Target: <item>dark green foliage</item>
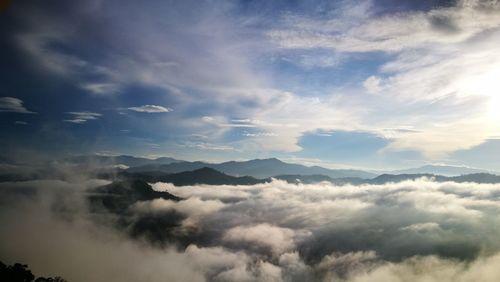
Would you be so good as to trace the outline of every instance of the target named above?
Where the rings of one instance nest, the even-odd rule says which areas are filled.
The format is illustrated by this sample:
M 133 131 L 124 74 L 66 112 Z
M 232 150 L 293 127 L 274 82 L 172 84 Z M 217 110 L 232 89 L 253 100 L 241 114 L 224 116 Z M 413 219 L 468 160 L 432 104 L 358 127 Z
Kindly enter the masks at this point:
M 92 194 L 88 195 L 93 208 L 100 205 L 114 213 L 122 213 L 126 211 L 129 206 L 139 201 L 145 201 L 160 198 L 177 201 L 181 199 L 167 192 L 154 191 L 148 183 L 141 180 L 136 179 L 134 180 L 117 181 L 110 184 L 95 189 Z
M 33 282 L 31 281 L 40 282 L 67 282 L 66 280 L 58 276 L 53 278 L 49 277 L 50 278 L 38 277 L 36 280 L 35 277 L 29 269 L 27 265 L 16 263 L 10 266 L 5 265 L 4 263 L 0 261 L 0 281 L 11 282 Z
M 102 186 L 95 189 L 88 196 L 91 210 L 97 215 L 105 216 L 111 214 L 115 215 L 117 227 L 126 231 L 134 238 L 144 238 L 153 243 L 164 244 L 172 241 L 175 236 L 171 235 L 180 224 L 185 217 L 173 211 L 147 213 L 135 213 L 133 210 L 133 205 L 142 201 L 148 201 L 161 198 L 167 200 L 178 201 L 182 199 L 167 192 L 154 191 L 150 185 L 144 181 L 136 179 L 129 179 L 131 180 L 116 181 L 108 185 Z
M 8 266 L 0 262 L 0 275 L 1 281 L 17 282 L 32 282 L 35 277 L 28 268 L 28 267 L 29 266 L 17 263 L 11 266 Z
M 172 183 L 177 186 L 194 185 L 198 184 L 221 185 L 252 185 L 265 182 L 270 180 L 264 180 L 258 179 L 248 176 L 236 177 L 225 174 L 210 168 L 205 167 L 192 171 L 183 172 L 175 174 L 167 175 L 163 177 L 163 182 L 167 182 Z

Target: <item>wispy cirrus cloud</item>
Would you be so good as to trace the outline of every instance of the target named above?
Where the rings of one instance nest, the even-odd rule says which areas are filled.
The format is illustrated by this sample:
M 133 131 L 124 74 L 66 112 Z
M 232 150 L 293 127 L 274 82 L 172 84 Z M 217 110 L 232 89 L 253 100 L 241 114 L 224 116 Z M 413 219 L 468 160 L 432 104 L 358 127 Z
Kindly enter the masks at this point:
M 137 112 L 146 113 L 165 113 L 173 111 L 171 108 L 169 108 L 157 105 L 141 105 L 143 106 L 132 107 L 126 108 L 129 110 Z
M 35 114 L 37 113 L 29 110 L 23 105 L 24 103 L 22 100 L 14 97 L 0 97 L 0 112 L 25 113 L 23 114 Z
M 72 116 L 72 118 L 63 120 L 65 122 L 73 123 L 77 124 L 81 124 L 85 123 L 90 120 L 95 120 L 101 117 L 102 115 L 103 114 L 92 112 L 87 111 L 83 111 L 81 112 L 69 112 L 65 113 L 68 114 Z
M 114 94 L 118 92 L 120 90 L 120 86 L 118 84 L 109 82 L 107 83 L 82 83 L 81 87 L 86 90 L 93 94 L 102 95 Z
M 332 49 L 342 52 L 372 52 L 376 51 L 389 52 L 397 52 L 417 48 L 427 48 L 434 45 L 450 44 L 463 42 L 484 31 L 500 26 L 500 20 L 497 15 L 500 5 L 495 1 L 457 1 L 456 6 L 446 7 L 437 7 L 429 11 L 408 11 L 403 13 L 378 16 L 373 15 L 374 1 L 361 1 L 345 5 L 339 9 L 339 15 L 333 18 L 318 19 L 289 15 L 285 18 L 287 26 L 283 28 L 277 28 L 269 31 L 268 36 L 277 44 L 283 48 L 298 49 L 323 48 Z

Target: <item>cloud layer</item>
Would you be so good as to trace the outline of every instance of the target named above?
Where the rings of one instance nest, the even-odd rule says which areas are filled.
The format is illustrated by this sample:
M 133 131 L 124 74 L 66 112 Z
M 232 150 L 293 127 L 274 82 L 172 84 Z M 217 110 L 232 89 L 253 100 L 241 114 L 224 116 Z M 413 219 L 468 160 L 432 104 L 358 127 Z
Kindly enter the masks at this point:
M 184 199 L 177 201 L 160 199 L 138 202 L 129 207 L 130 225 L 137 219 L 161 220 L 173 213 L 181 217 L 180 224 L 169 229 L 158 230 L 179 239 L 180 244 L 170 241 L 163 245 L 150 244 L 138 237 L 134 240 L 126 235 L 128 228 L 113 229 L 115 215 L 89 213 L 85 199 L 88 189 L 107 182 L 97 180 L 70 182 L 55 180 L 42 180 L 0 184 L 1 201 L 0 236 L 5 243 L 0 246 L 0 254 L 4 260 L 26 262 L 37 273 L 51 275 L 58 274 L 71 281 L 162 281 L 166 280 L 185 281 L 409 281 L 494 281 L 500 274 L 497 265 L 500 260 L 499 226 L 498 213 L 500 209 L 500 185 L 449 182 L 437 183 L 427 179 L 382 185 L 336 186 L 326 183 L 314 185 L 294 185 L 280 181 L 250 186 L 194 186 L 176 187 L 170 184 L 156 183 L 154 189 L 167 191 Z

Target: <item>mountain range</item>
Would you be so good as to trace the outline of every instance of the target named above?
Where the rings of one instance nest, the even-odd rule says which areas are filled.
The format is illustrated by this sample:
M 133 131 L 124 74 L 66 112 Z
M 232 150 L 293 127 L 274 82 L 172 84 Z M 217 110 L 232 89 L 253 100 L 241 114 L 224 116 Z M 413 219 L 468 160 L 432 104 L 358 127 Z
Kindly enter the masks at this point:
M 498 175 L 486 173 L 476 173 L 472 174 L 468 174 L 457 176 L 447 176 L 432 174 L 383 174 L 371 179 L 353 178 L 328 178 L 327 176 L 319 175 L 314 175 L 310 176 L 304 175 L 283 175 L 274 177 L 274 178 L 284 180 L 290 183 L 300 183 L 309 184 L 327 181 L 337 185 L 352 184 L 352 185 L 369 184 L 384 184 L 394 182 L 398 182 L 411 180 L 415 180 L 421 178 L 428 178 L 438 182 L 445 182 L 447 181 L 460 183 L 469 182 L 494 184 L 492 183 L 500 183 L 500 176 Z
M 291 174 L 310 175 L 324 175 L 333 178 L 350 177 L 371 178 L 377 175 L 363 170 L 346 169 L 329 169 L 317 166 L 306 166 L 298 164 L 287 163 L 275 158 L 257 159 L 246 161 L 232 161 L 220 163 L 192 162 L 178 162 L 167 164 L 149 164 L 130 168 L 126 171 L 133 172 L 147 172 L 156 171 L 166 173 L 177 173 L 185 171 L 190 171 L 206 167 L 211 168 L 229 175 L 236 176 L 250 176 L 263 179 L 279 175 Z
M 110 177 L 109 175 L 101 175 L 101 178 L 114 179 L 115 177 L 129 181 L 138 180 L 151 183 L 156 182 L 164 182 L 171 183 L 177 186 L 183 186 L 203 184 L 210 185 L 252 185 L 262 183 L 270 182 L 274 179 L 283 180 L 289 183 L 300 184 L 312 184 L 326 181 L 338 185 L 344 185 L 349 184 L 353 185 L 370 184 L 383 184 L 393 182 L 398 182 L 423 178 L 428 178 L 438 182 L 444 182 L 449 181 L 462 183 L 464 182 L 487 183 L 500 183 L 500 176 L 491 174 L 483 173 L 471 174 L 451 177 L 431 174 L 384 174 L 368 179 L 354 177 L 334 178 L 323 175 L 279 175 L 269 178 L 260 179 L 249 176 L 242 176 L 238 177 L 229 175 L 208 167 L 204 167 L 197 170 L 168 174 L 155 171 L 151 172 L 135 172 L 123 171 Z
M 442 165 L 426 165 L 419 167 L 400 170 L 389 171 L 386 173 L 395 174 L 433 174 L 447 176 L 457 176 L 469 174 L 486 173 L 495 173 L 495 172 L 482 169 L 473 168 L 464 166 Z
M 93 174 L 98 177 L 112 180 L 117 179 L 139 179 L 149 182 L 169 182 L 180 186 L 185 185 L 206 184 L 219 185 L 223 184 L 232 185 L 249 185 L 268 181 L 272 178 L 285 180 L 291 183 L 315 183 L 323 181 L 327 181 L 337 184 L 349 183 L 353 184 L 393 182 L 399 179 L 406 180 L 425 176 L 434 178 L 438 180 L 467 181 L 490 183 L 497 183 L 497 176 L 493 173 L 484 170 L 460 166 L 428 165 L 416 168 L 383 172 L 348 169 L 331 169 L 318 166 L 306 166 L 298 164 L 284 162 L 275 158 L 250 160 L 246 161 L 231 161 L 220 163 L 210 163 L 199 161 L 189 162 L 167 157 L 153 159 L 130 156 L 83 155 L 68 157 L 56 162 L 48 162 L 43 164 L 28 166 L 18 164 L 0 163 L 0 182 L 13 181 L 21 181 L 37 179 L 64 179 L 67 175 L 56 168 L 61 162 L 70 164 L 72 168 L 81 171 L 83 175 Z
M 171 183 L 177 186 L 182 186 L 202 184 L 213 185 L 252 185 L 271 181 L 271 178 L 263 179 L 259 179 L 249 176 L 234 176 L 228 175 L 208 167 L 204 167 L 191 171 L 184 171 L 182 172 L 169 174 L 156 171 L 148 172 L 137 172 L 121 171 L 114 175 L 105 174 L 101 174 L 101 178 L 113 179 L 115 177 L 122 179 L 135 180 L 137 179 L 151 183 L 156 182 L 164 182 Z
M 191 171 L 205 167 L 209 167 L 229 175 L 236 176 L 250 176 L 263 179 L 280 175 L 323 175 L 332 178 L 359 178 L 370 179 L 378 175 L 387 174 L 431 174 L 447 176 L 457 176 L 469 174 L 485 173 L 496 174 L 497 172 L 463 166 L 443 165 L 426 165 L 418 167 L 399 170 L 378 170 L 340 169 L 331 169 L 318 166 L 308 166 L 297 164 L 284 162 L 276 158 L 260 159 L 256 159 L 245 161 L 231 161 L 219 163 L 211 163 L 199 161 L 185 161 L 176 159 L 169 157 L 163 157 L 152 159 L 123 155 L 117 156 L 95 155 L 84 155 L 82 156 L 75 156 L 64 159 L 64 161 L 89 166 L 113 166 L 122 168 L 134 173 L 139 172 L 146 172 L 150 173 L 154 171 L 162 174 L 167 173 L 177 173 L 185 171 Z

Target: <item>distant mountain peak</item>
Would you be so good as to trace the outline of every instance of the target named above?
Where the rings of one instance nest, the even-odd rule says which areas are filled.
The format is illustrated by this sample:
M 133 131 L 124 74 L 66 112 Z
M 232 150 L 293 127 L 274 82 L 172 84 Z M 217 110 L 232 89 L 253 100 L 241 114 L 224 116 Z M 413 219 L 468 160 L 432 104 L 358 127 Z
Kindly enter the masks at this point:
M 480 173 L 493 173 L 487 170 L 460 165 L 433 164 L 428 164 L 419 167 L 392 171 L 386 173 L 397 174 L 435 174 L 447 176 L 456 176 L 469 174 Z
M 271 162 L 282 163 L 284 162 L 278 159 L 273 157 L 273 158 L 254 159 L 246 161 L 240 161 L 243 162 Z
M 205 174 L 222 175 L 227 175 L 219 171 L 212 168 L 206 167 L 206 166 L 192 171 L 181 172 L 181 173 L 192 174 Z

